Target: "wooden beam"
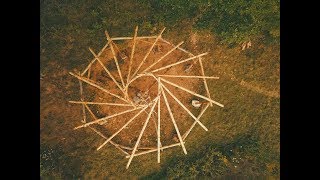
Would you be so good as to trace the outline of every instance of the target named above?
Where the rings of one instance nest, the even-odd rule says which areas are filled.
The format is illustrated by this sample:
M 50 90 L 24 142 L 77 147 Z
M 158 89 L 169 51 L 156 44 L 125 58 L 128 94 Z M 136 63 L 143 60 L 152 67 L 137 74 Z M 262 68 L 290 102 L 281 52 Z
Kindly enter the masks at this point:
M 159 98 L 158 96 L 156 99 L 156 100 L 151 108 L 150 113 L 149 113 L 147 118 L 141 131 L 135 145 L 130 157 L 126 166 L 126 169 L 128 169 L 133 158 L 138 146 L 142 136 L 145 130 L 150 118 L 152 113 L 153 113 L 153 109 L 155 108 L 155 104 L 156 105 Z
M 132 62 L 134 54 L 136 43 L 137 34 L 138 30 L 138 26 L 136 26 L 133 39 L 133 44 L 131 53 L 130 57 L 129 68 L 127 78 L 127 84 L 129 83 L 130 75 L 132 66 Z M 128 89 L 128 86 L 125 88 Z
M 132 37 L 114 37 L 110 39 L 113 41 L 120 40 L 130 40 L 134 38 Z M 138 39 L 136 40 L 143 39 L 148 39 L 157 38 L 157 36 L 141 36 L 136 38 Z
M 115 52 L 112 44 L 112 40 L 109 35 L 107 31 L 105 31 L 106 36 L 110 45 L 111 50 L 116 64 L 119 76 L 121 80 L 123 88 L 125 87 L 125 86 L 122 76 L 120 68 L 118 63 L 117 56 Z
M 150 71 L 153 72 L 153 73 L 158 71 L 172 67 L 186 62 L 199 57 L 209 54 L 207 52 L 205 53 L 199 54 L 199 55 L 188 58 L 181 61 L 175 62 L 177 63 L 170 64 L 166 66 Z
M 114 141 L 110 141 L 110 145 L 111 144 L 121 151 L 122 152 L 126 154 L 127 155 L 128 155 L 130 154 L 123 150 L 124 149 L 131 150 L 131 148 L 124 146 L 118 144 L 113 142 Z M 89 126 L 89 128 L 95 132 L 102 137 L 102 138 L 107 139 L 107 137 L 103 135 L 103 134 L 94 128 Z M 95 120 L 97 119 L 96 116 L 95 116 L 87 105 L 85 105 L 88 110 L 90 113 L 93 119 Z
M 112 93 L 98 85 L 92 82 L 89 81 L 93 81 L 88 79 L 77 75 L 71 72 L 68 73 L 70 74 L 78 79 L 84 81 L 82 82 L 86 82 L 86 83 L 91 85 L 92 86 L 97 88 L 98 89 L 102 90 L 103 92 L 107 92 L 106 93 L 118 98 L 119 99 L 124 101 L 128 103 L 130 103 L 129 101 L 117 95 Z
M 96 60 L 96 58 L 94 58 L 88 65 L 85 69 L 81 74 L 82 77 L 88 70 L 91 66 Z M 107 47 L 109 43 L 108 41 L 105 46 L 101 49 L 97 56 L 100 56 Z
M 117 131 L 112 135 L 102 144 L 96 149 L 99 150 L 106 144 L 114 137 L 118 134 L 125 128 L 137 117 L 149 106 L 147 106 L 145 107 L 134 116 L 126 123 Z
M 208 98 L 212 99 L 211 98 L 210 93 L 208 87 L 206 79 L 203 79 L 204 84 Z M 203 65 L 201 57 L 199 57 L 199 62 L 201 69 L 202 76 L 205 76 Z M 213 106 L 212 102 L 210 102 L 210 106 L 212 107 Z
M 144 70 L 143 70 L 142 74 L 143 73 L 147 71 L 152 68 L 152 67 L 158 63 L 167 56 L 175 50 L 181 45 L 184 43 L 183 41 L 181 42 L 176 46 L 169 51 L 155 62 L 148 67 Z
M 182 139 L 177 125 L 174 118 L 169 104 L 166 96 L 163 90 L 163 89 L 161 84 L 161 89 L 163 97 L 164 97 L 165 103 L 166 105 L 170 116 L 173 124 L 178 136 L 180 143 L 185 154 L 187 154 L 187 152 Z
M 90 51 L 98 61 L 99 63 L 107 73 L 113 81 L 121 91 L 125 94 L 124 90 L 123 89 L 118 83 L 111 73 L 110 72 L 101 61 L 99 58 L 90 47 L 89 49 Z
M 194 56 L 192 53 L 184 49 L 184 48 L 179 47 L 176 49 L 178 49 L 186 53 L 191 56 Z M 160 40 L 172 46 L 176 46 L 175 45 L 166 40 L 162 38 L 160 38 Z
M 111 103 L 99 102 L 94 102 L 78 101 L 69 101 L 69 103 L 78 104 L 87 104 L 102 105 L 117 106 L 125 106 L 132 107 L 132 105 L 128 104 Z
M 149 49 L 148 51 L 141 62 L 136 70 L 133 75 L 133 77 L 137 74 L 142 65 L 145 61 L 154 47 L 157 42 L 161 36 L 165 29 L 164 27 L 158 36 L 155 41 Z
M 135 108 L 131 109 L 118 113 L 108 116 L 92 121 L 76 127 L 75 126 L 74 130 L 77 129 L 89 126 L 90 125 L 98 123 L 114 117 L 127 113 L 140 109 L 142 108 L 140 107 Z
M 168 75 L 162 74 L 164 75 L 155 75 L 161 77 L 166 77 L 181 78 L 193 78 L 208 79 L 219 79 L 219 77 L 207 76 L 192 76 L 178 75 Z
M 79 80 L 80 92 L 80 100 L 83 101 L 83 91 L 82 82 L 83 81 Z M 86 123 L 86 116 L 85 107 L 86 106 L 82 105 L 82 110 L 83 118 L 82 122 Z
M 189 110 L 190 109 L 187 109 L 179 99 L 175 96 L 174 95 L 169 89 L 166 88 L 168 87 L 164 87 L 166 86 L 162 84 L 162 86 L 168 93 L 171 97 L 173 97 L 174 100 L 186 111 L 187 111 L 188 114 L 198 123 L 199 123 L 199 124 L 205 131 L 209 131 L 208 130 L 198 119 L 198 118 L 195 117 Z
M 158 122 L 157 141 L 158 153 L 157 160 L 159 164 L 160 162 L 160 147 L 161 149 L 160 145 L 161 147 L 160 136 L 160 126 L 161 110 L 160 112 L 161 108 L 160 106 L 161 104 L 161 86 L 159 82 L 160 82 L 160 78 L 158 78 L 158 98 L 159 96 L 158 103 Z
M 215 104 L 221 107 L 223 107 L 225 106 L 220 103 L 206 97 L 196 93 L 183 87 L 173 83 L 169 81 L 162 78 L 161 77 L 161 81 L 163 81 L 182 90 L 183 90 L 195 96 L 199 97 Z
M 189 134 L 193 128 L 196 124 L 198 122 L 195 121 L 192 125 L 185 133 L 185 135 L 184 133 L 182 137 L 184 141 L 186 138 Z M 200 119 L 203 114 L 209 106 L 210 105 L 208 102 L 204 108 L 197 117 L 197 119 Z

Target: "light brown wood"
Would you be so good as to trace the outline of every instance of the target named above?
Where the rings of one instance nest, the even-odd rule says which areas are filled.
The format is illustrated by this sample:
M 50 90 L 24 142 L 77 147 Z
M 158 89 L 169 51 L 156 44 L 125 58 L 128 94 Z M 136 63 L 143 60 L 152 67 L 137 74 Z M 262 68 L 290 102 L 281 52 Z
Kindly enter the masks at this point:
M 80 100 L 83 101 L 83 91 L 82 82 L 83 81 L 79 80 L 80 92 Z M 86 123 L 86 114 L 85 107 L 86 106 L 82 105 L 82 112 L 83 118 L 82 122 Z
M 141 62 L 136 70 L 133 74 L 133 77 L 137 74 L 139 70 L 147 58 L 157 42 L 158 42 L 159 38 L 161 37 L 163 32 L 164 32 L 165 28 L 163 28 L 163 29 L 158 36 L 155 41 L 149 49 L 148 51 Z
M 206 79 L 203 79 L 204 84 L 208 98 L 212 99 L 211 98 L 210 93 L 208 87 Z M 201 57 L 199 57 L 199 62 L 201 69 L 202 76 L 205 76 L 203 65 Z M 212 102 L 210 102 L 210 106 L 212 107 L 213 106 Z
M 95 102 L 79 101 L 69 101 L 69 103 L 78 104 L 87 104 L 102 105 L 117 106 L 125 106 L 132 107 L 132 105 L 128 104 L 111 103 L 101 102 Z
M 141 72 L 143 73 L 147 71 L 152 68 L 152 67 L 158 63 L 167 56 L 175 50 L 184 43 L 183 41 L 181 42 L 176 46 L 169 51 L 155 62 L 148 67 L 144 70 Z
M 98 123 L 114 117 L 124 114 L 140 109 L 141 109 L 141 107 L 137 107 L 137 108 L 130 109 L 125 111 L 108 116 L 92 121 L 76 127 L 75 126 L 74 130 L 81 128 L 86 127 L 90 125 Z
M 195 117 L 189 110 L 189 109 L 186 108 L 176 96 L 174 96 L 174 95 L 167 87 L 166 88 L 164 84 L 162 84 L 162 88 L 164 88 L 168 93 L 171 97 L 173 97 L 174 100 L 186 111 L 187 111 L 188 114 L 198 123 L 199 123 L 199 124 L 205 131 L 209 131 L 208 130 L 198 119 L 198 118 Z
M 209 76 L 191 76 L 177 75 L 165 75 L 167 74 L 160 75 L 162 74 L 158 75 L 158 73 L 156 76 L 162 77 L 166 77 L 181 78 L 193 78 L 208 79 L 219 79 L 219 77 L 215 77 L 211 76 L 213 77 Z
M 206 100 L 215 104 L 221 107 L 223 107 L 225 106 L 220 103 L 206 97 L 196 93 L 183 87 L 173 83 L 169 81 L 162 78 L 161 77 L 161 81 L 163 81 L 182 90 L 183 90 L 191 94 Z
M 176 49 L 178 49 L 186 53 L 191 56 L 194 56 L 192 53 L 184 49 L 184 48 L 179 47 Z M 166 40 L 162 38 L 160 38 L 160 40 L 172 46 L 176 46 L 175 45 Z
M 159 98 L 158 96 L 156 99 L 156 100 L 151 108 L 150 113 L 149 113 L 147 118 L 141 131 L 135 145 L 130 157 L 126 166 L 126 169 L 128 169 L 133 158 L 139 144 L 142 136 L 149 121 L 152 113 L 153 113 L 153 109 L 155 108 L 155 104 L 156 105 Z
M 122 40 L 130 40 L 134 38 L 132 37 L 115 37 L 110 39 L 113 41 Z M 141 36 L 136 38 L 138 39 L 136 40 L 143 39 L 150 39 L 157 38 L 157 36 Z
M 130 103 L 129 101 L 117 95 L 112 93 L 98 85 L 92 82 L 89 81 L 93 81 L 88 79 L 77 75 L 71 72 L 68 73 L 82 81 L 88 83 L 86 84 L 90 84 L 90 85 L 99 89 L 106 93 L 118 98 L 119 99 L 125 102 Z
M 161 87 L 159 81 L 160 83 L 160 78 L 158 78 L 158 98 L 159 96 L 158 103 L 158 122 L 157 141 L 158 153 L 157 160 L 159 164 L 160 162 L 160 147 L 161 149 L 160 145 L 161 147 L 160 136 L 160 122 L 161 114 L 160 116 L 161 112 L 161 105 L 160 107 L 161 103 Z
M 82 71 L 81 76 L 85 76 L 84 75 L 95 61 L 96 61 L 96 58 L 95 58 L 91 61 L 90 62 L 83 72 Z M 107 47 L 109 44 L 109 42 L 106 43 L 106 44 L 97 55 L 98 56 L 100 56 Z
M 152 72 L 157 72 L 161 70 L 165 69 L 181 64 L 189 61 L 196 58 L 209 54 L 207 52 L 205 53 L 203 53 L 196 56 L 185 59 L 181 61 L 179 61 L 175 63 L 170 64 L 166 66 L 150 71 Z
M 133 149 L 125 146 L 123 146 L 118 144 L 113 142 L 114 141 L 110 141 L 110 145 L 111 144 L 121 151 L 122 152 L 126 154 L 127 155 L 128 155 L 130 154 L 123 150 L 124 149 L 130 150 Z M 102 133 L 98 131 L 94 128 L 89 126 L 89 128 L 95 132 L 103 138 L 106 139 L 108 138 L 102 134 Z M 90 108 L 86 105 L 85 105 L 88 110 L 90 113 L 93 119 L 95 120 L 97 119 L 95 115 L 92 112 Z
M 122 76 L 121 70 L 118 63 L 117 56 L 115 52 L 113 47 L 112 40 L 109 35 L 107 31 L 105 31 L 105 34 L 107 38 L 110 45 L 111 50 L 116 64 L 119 76 L 121 80 L 123 88 L 125 87 L 125 86 Z
M 114 137 L 119 133 L 125 128 L 137 117 L 149 106 L 147 106 L 140 111 L 134 116 L 117 131 L 112 135 L 102 144 L 96 149 L 99 150 L 106 144 Z
M 101 61 L 99 58 L 90 47 L 89 49 L 90 51 L 98 61 L 101 66 L 102 66 L 105 71 L 117 86 L 125 95 L 125 92 L 121 86 L 119 85 L 117 81 L 110 72 Z
M 183 140 L 185 140 L 189 134 L 196 124 L 198 122 L 195 121 L 190 128 L 186 131 L 184 135 L 182 136 Z M 197 117 L 199 120 L 201 117 L 207 109 L 208 108 L 210 104 L 208 102 L 204 108 Z
M 187 154 L 187 152 L 182 139 L 180 133 L 180 132 L 176 123 L 173 115 L 169 104 L 166 96 L 164 92 L 160 81 L 161 89 L 161 91 L 167 107 L 167 109 L 171 118 L 173 124 L 179 139 L 180 143 L 185 154 Z
M 133 39 L 133 44 L 131 53 L 130 57 L 129 68 L 127 78 L 127 84 L 129 83 L 130 75 L 132 66 L 132 62 L 135 50 L 136 42 L 137 34 L 138 30 L 138 26 L 136 26 Z M 128 86 L 126 88 L 128 91 Z

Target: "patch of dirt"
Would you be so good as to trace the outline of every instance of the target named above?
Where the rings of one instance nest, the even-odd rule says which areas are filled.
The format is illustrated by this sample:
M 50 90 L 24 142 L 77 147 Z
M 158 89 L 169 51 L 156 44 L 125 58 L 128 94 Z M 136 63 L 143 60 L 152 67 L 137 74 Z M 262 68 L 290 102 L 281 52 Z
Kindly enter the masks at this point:
M 143 76 L 130 83 L 128 90 L 128 97 L 129 101 L 142 105 L 150 103 L 158 96 L 158 82 L 151 76 Z M 113 139 L 114 142 L 126 146 L 133 147 L 146 121 L 147 116 L 151 109 L 151 104 L 147 109 L 138 116 L 125 128 L 116 136 Z M 125 95 L 111 78 L 98 61 L 95 61 L 89 70 L 84 76 L 110 92 L 125 99 Z M 161 121 L 160 127 L 161 131 L 161 141 L 162 145 L 169 145 L 177 142 L 177 134 L 167 108 L 163 96 L 161 99 L 160 111 Z M 98 129 L 106 136 L 109 137 L 123 127 L 140 109 L 108 119 L 102 123 L 93 125 Z M 179 129 L 182 136 L 190 127 L 194 121 L 186 111 L 164 90 L 175 120 Z M 123 81 L 126 85 L 129 68 L 132 40 L 122 43 L 116 43 L 114 47 L 117 54 L 117 58 Z M 120 99 L 98 89 L 83 82 L 84 101 L 130 104 L 124 100 Z M 154 110 L 141 139 L 139 147 L 156 147 L 157 143 L 157 104 Z M 130 76 L 130 80 L 144 58 L 154 39 L 137 40 Z M 159 40 L 148 56 L 145 62 L 141 67 L 137 74 L 143 71 L 173 48 L 173 46 Z M 97 119 L 112 115 L 132 109 L 132 106 L 88 105 Z M 200 66 L 197 62 L 192 68 L 191 71 L 185 72 L 186 68 L 194 62 L 190 61 L 189 63 L 185 63 L 166 69 L 154 72 L 156 76 L 160 74 L 175 75 L 201 75 L 200 70 Z M 99 59 L 110 72 L 121 88 L 122 83 L 110 46 L 103 51 Z M 194 96 L 173 86 L 163 82 L 163 83 L 196 117 L 201 109 L 195 109 L 191 104 L 192 99 L 199 99 Z M 195 92 L 199 93 L 198 89 L 203 85 L 203 81 L 198 79 L 164 77 L 164 79 Z M 152 67 L 148 72 L 190 57 L 190 56 L 179 50 L 175 50 L 161 61 Z M 82 114 L 82 105 L 73 104 L 73 106 L 78 108 L 77 113 Z M 87 122 L 95 120 L 88 112 L 86 114 Z M 78 98 L 73 100 L 79 99 L 79 89 L 75 93 Z M 80 120 L 75 126 L 82 124 Z

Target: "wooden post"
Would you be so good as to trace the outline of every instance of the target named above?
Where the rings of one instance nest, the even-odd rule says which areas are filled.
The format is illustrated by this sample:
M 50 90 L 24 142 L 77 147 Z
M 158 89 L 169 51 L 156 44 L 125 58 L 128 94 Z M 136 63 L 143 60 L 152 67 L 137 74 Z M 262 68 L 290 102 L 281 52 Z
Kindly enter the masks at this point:
M 96 84 L 92 82 L 89 82 L 92 80 L 88 81 L 90 80 L 83 77 L 76 75 L 70 72 L 68 73 L 77 78 L 78 78 L 78 79 L 83 81 L 90 85 L 99 89 L 106 93 L 118 98 L 119 99 L 120 99 L 128 103 L 130 103 L 129 101 L 117 95 L 112 93 Z
M 136 108 L 135 108 L 128 110 L 118 113 L 114 114 L 113 115 L 104 117 L 90 122 L 84 124 L 80 126 L 75 127 L 74 130 L 77 129 L 89 126 L 90 125 L 98 123 L 114 117 L 127 113 L 140 109 L 142 108 L 138 107 Z
M 198 122 L 194 122 L 191 127 L 187 130 L 185 134 L 182 136 L 182 137 L 184 141 L 189 134 L 193 128 L 196 124 Z M 209 104 L 208 102 L 204 108 L 197 117 L 197 119 L 200 119 L 203 114 L 209 106 Z
M 167 91 L 170 96 L 171 94 L 171 98 L 172 96 L 176 102 L 186 111 L 187 111 L 188 114 L 198 123 L 199 123 L 199 124 L 205 131 L 209 131 L 208 130 L 198 119 L 198 118 L 195 117 L 181 102 L 177 97 L 173 95 L 171 91 L 168 90 L 170 89 L 167 89 L 162 83 L 162 87 Z
M 160 82 L 162 94 L 164 98 L 165 102 L 166 105 L 170 116 L 173 124 L 178 136 L 180 143 L 185 154 L 187 154 L 187 152 L 182 139 L 177 125 L 174 118 L 172 113 L 171 110 L 170 106 L 167 100 L 167 98 L 163 90 L 161 83 Z
M 193 78 L 208 79 L 219 79 L 219 77 L 202 76 L 192 76 L 178 75 L 168 75 L 162 74 L 164 75 L 155 75 L 161 77 L 166 77 L 181 78 Z
M 163 81 L 182 90 L 183 90 L 195 96 L 199 97 L 215 104 L 221 107 L 224 107 L 224 105 L 222 105 L 222 104 L 215 101 L 213 101 L 213 100 L 201 95 L 194 92 L 178 85 L 166 80 L 162 78 L 161 77 L 161 81 Z
M 101 145 L 96 149 L 99 150 L 106 144 L 114 137 L 119 133 L 125 128 L 137 117 L 149 106 L 144 107 L 141 111 L 140 111 L 133 117 L 124 125 L 116 132 L 112 135 Z
M 191 60 L 196 58 L 209 54 L 207 53 L 203 53 L 201 54 L 200 54 L 196 56 L 185 59 L 181 61 L 175 62 L 177 63 L 170 64 L 166 66 L 156 69 L 150 72 L 154 72 L 153 73 L 161 70 L 169 68 L 173 66 L 179 65 L 180 64 Z
M 134 73 L 133 76 L 133 77 L 137 74 L 143 63 L 144 63 L 146 59 L 149 55 L 151 51 L 161 36 L 165 29 L 164 27 L 163 29 L 158 36 L 155 41 L 149 49 L 145 56 Z
M 156 105 L 159 98 L 158 96 L 156 99 L 156 100 L 151 108 L 150 113 L 149 113 L 147 118 L 141 131 L 138 138 L 133 150 L 130 157 L 128 162 L 126 166 L 126 169 L 128 169 L 136 151 L 142 136 L 148 123 L 152 113 L 153 113 L 153 109 L 155 108 L 155 104 Z
M 138 26 L 136 26 L 133 39 L 133 44 L 131 53 L 130 57 L 129 68 L 127 78 L 127 84 L 129 83 L 130 75 L 132 66 L 132 62 L 134 54 L 136 43 L 137 34 L 138 30 Z M 127 91 L 128 90 L 128 86 L 126 86 Z
M 99 63 L 107 73 L 113 81 L 121 91 L 125 94 L 124 90 L 123 89 L 118 83 L 110 72 L 104 65 L 99 58 L 90 47 L 89 49 L 90 51 L 98 61 Z
M 203 79 L 204 84 L 208 98 L 212 99 L 211 98 L 210 93 L 208 87 L 206 79 Z M 199 57 L 199 62 L 201 69 L 202 76 L 205 76 L 203 65 L 201 57 Z M 210 102 L 210 106 L 212 107 L 213 106 L 212 102 Z
M 143 70 L 142 74 L 143 73 L 147 71 L 152 68 L 152 67 L 158 63 L 167 56 L 175 50 L 181 45 L 184 43 L 183 41 L 181 42 L 176 46 L 169 51 L 155 62 L 144 70 Z
M 107 37 L 108 41 L 110 45 L 111 50 L 114 57 L 115 62 L 117 67 L 118 73 L 122 83 L 124 89 L 124 87 L 125 87 L 121 72 L 118 62 L 116 53 L 115 52 L 112 44 L 112 40 L 109 35 L 107 31 L 105 31 L 105 33 Z

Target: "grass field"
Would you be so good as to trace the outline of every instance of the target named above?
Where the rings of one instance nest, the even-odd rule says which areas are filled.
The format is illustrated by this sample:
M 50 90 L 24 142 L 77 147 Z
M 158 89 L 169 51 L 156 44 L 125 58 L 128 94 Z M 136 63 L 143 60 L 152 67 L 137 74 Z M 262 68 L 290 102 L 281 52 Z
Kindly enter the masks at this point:
M 162 19 L 156 22 L 151 4 L 138 1 L 120 0 L 103 1 L 99 0 L 63 1 L 54 0 L 52 1 L 41 1 L 40 38 L 40 91 L 40 144 L 40 174 L 44 179 L 52 177 L 64 179 L 79 178 L 83 179 L 124 178 L 159 179 L 189 177 L 236 177 L 243 176 L 279 178 L 280 170 L 280 48 L 279 42 L 271 42 L 265 37 L 256 37 L 251 39 L 252 47 L 242 51 L 239 44 L 228 44 L 222 43 L 221 38 L 208 29 L 204 28 L 200 29 L 195 28 L 193 20 L 197 15 L 177 21 Z M 210 131 L 206 132 L 197 125 L 186 140 L 187 155 L 178 147 L 164 151 L 162 155 L 161 164 L 157 163 L 155 153 L 135 158 L 129 169 L 125 169 L 127 159 L 117 150 L 109 145 L 99 151 L 95 149 L 104 141 L 94 133 L 87 129 L 73 130 L 81 118 L 81 107 L 70 104 L 66 101 L 78 99 L 78 82 L 68 74 L 69 71 L 82 70 L 93 57 L 87 47 L 99 50 L 106 42 L 104 30 L 108 30 L 111 36 L 132 36 L 135 25 L 139 25 L 139 35 L 158 34 L 163 26 L 167 28 L 163 36 L 176 44 L 185 40 L 183 47 L 194 53 L 209 52 L 204 61 L 207 76 L 220 76 L 220 80 L 210 80 L 208 83 L 212 98 L 225 105 L 224 109 L 214 105 L 206 111 L 201 121 Z

